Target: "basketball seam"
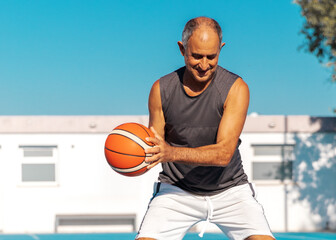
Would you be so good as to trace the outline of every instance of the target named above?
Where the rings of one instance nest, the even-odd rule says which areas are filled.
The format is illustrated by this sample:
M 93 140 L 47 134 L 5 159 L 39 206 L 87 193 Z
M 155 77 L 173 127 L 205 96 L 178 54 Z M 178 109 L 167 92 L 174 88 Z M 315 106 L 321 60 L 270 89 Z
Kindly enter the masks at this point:
M 143 149 L 145 149 L 153 147 L 149 145 L 144 141 L 136 135 L 126 130 L 120 129 L 114 129 L 116 130 L 112 130 L 112 132 L 108 135 L 119 135 L 127 138 L 133 141 L 137 144 Z M 131 135 L 129 136 L 125 135 L 127 134 Z
M 111 166 L 111 168 L 118 172 L 125 173 L 129 173 L 134 172 L 140 170 L 149 165 L 149 164 L 145 162 L 142 162 L 136 166 L 129 168 L 118 168 Z
M 143 128 L 145 127 L 141 125 L 137 125 L 139 126 L 146 132 L 149 137 L 150 137 L 150 135 L 148 131 L 147 132 L 146 128 Z
M 144 126 L 140 124 L 134 123 L 135 124 L 140 127 L 147 133 L 148 137 L 152 137 L 151 136 L 150 134 Z M 138 136 L 128 130 L 122 129 L 115 129 L 111 131 L 113 132 L 115 130 L 119 130 L 127 132 L 137 137 L 138 137 Z M 139 139 L 141 140 L 149 146 L 151 147 L 155 145 L 150 145 L 148 144 L 140 138 Z M 109 134 L 110 136 L 111 134 L 111 133 Z
M 119 152 L 115 151 L 110 149 L 106 147 L 105 148 L 105 149 L 111 152 L 123 155 L 135 157 L 146 157 L 146 155 L 135 155 Z

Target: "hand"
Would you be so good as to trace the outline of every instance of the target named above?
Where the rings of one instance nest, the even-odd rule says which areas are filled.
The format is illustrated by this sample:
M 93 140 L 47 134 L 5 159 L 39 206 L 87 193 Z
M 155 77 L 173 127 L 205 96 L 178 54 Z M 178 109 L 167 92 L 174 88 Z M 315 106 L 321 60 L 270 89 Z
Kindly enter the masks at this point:
M 152 126 L 150 130 L 154 133 L 155 137 L 147 137 L 146 140 L 154 144 L 155 146 L 151 148 L 146 149 L 145 152 L 147 154 L 152 154 L 152 156 L 148 157 L 146 157 L 145 162 L 150 163 L 147 167 L 149 170 L 158 164 L 163 162 L 167 162 L 171 160 L 172 147 L 167 143 L 165 141 L 155 130 Z

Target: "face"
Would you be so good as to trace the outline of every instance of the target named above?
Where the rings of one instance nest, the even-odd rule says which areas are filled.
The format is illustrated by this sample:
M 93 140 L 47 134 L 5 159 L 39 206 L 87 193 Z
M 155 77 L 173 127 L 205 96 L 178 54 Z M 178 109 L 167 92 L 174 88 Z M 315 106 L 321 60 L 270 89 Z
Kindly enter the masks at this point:
M 209 82 L 212 78 L 216 70 L 218 63 L 219 54 L 222 46 L 224 46 L 224 42 L 222 45 L 219 41 L 219 38 L 217 34 L 212 28 L 202 27 L 195 30 L 189 39 L 186 50 L 181 42 L 178 43 L 182 54 L 185 60 L 186 68 L 190 77 L 194 80 L 200 83 L 205 83 Z

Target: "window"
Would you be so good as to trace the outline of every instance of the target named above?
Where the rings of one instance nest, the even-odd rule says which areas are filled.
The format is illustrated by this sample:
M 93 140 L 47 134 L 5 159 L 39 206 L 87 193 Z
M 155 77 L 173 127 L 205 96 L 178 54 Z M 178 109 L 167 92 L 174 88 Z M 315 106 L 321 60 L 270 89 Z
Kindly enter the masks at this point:
M 280 180 L 278 181 L 291 180 L 292 178 L 292 169 L 294 157 L 294 145 L 263 145 L 252 145 L 254 155 L 252 165 L 252 176 L 253 180 Z
M 253 179 L 256 180 L 278 180 L 291 179 L 292 177 L 292 161 L 287 161 L 289 162 L 254 162 L 252 168 L 253 166 Z
M 56 182 L 57 178 L 56 173 L 56 166 L 58 157 L 57 156 L 57 146 L 19 146 L 22 151 L 21 170 L 21 182 L 26 183 L 39 182 L 37 183 L 45 182 L 52 183 Z

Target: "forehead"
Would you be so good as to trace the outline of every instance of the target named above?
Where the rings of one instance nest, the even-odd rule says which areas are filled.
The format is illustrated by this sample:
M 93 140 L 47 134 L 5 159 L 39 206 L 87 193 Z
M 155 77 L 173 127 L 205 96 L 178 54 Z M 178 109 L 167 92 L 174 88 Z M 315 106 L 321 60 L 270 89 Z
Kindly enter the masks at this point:
M 192 52 L 196 51 L 200 53 L 217 52 L 219 49 L 220 44 L 218 34 L 212 28 L 204 26 L 199 28 L 195 30 L 191 36 L 188 41 L 188 48 L 189 50 L 189 47 Z

